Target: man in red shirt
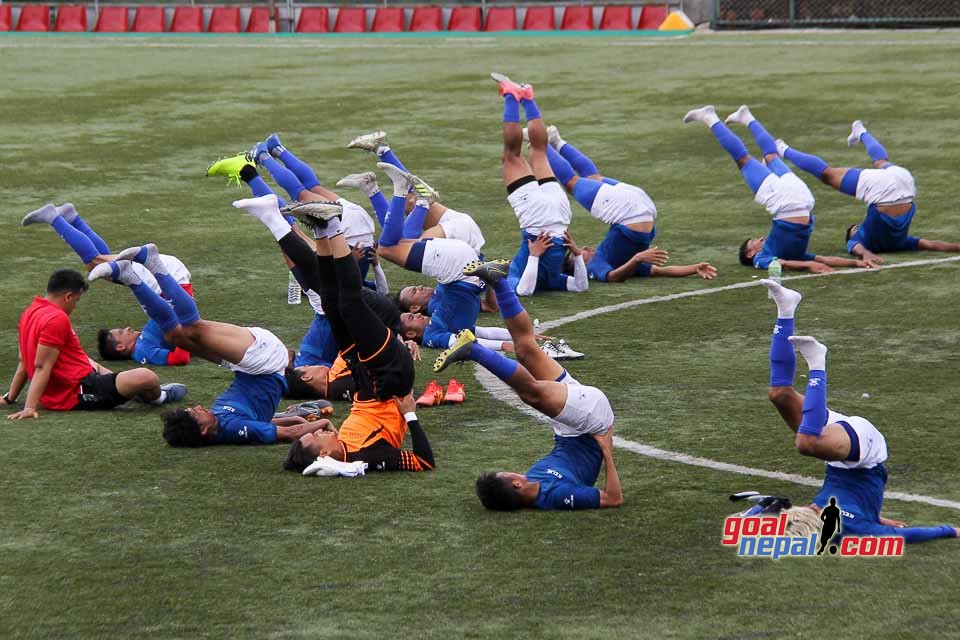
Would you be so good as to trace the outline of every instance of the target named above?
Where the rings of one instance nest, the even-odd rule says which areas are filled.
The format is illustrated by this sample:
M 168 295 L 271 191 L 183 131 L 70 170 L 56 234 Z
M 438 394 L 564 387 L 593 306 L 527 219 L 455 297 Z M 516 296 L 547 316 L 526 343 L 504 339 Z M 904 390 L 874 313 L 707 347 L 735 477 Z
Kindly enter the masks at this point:
M 22 315 L 18 326 L 20 361 L 9 392 L 0 399 L 0 404 L 13 404 L 27 380 L 31 382 L 24 408 L 8 416 L 12 420 L 38 417 L 37 407 L 57 411 L 110 409 L 132 399 L 157 404 L 179 400 L 186 395 L 186 387 L 181 384 L 160 385 L 157 375 L 149 369 L 141 368 L 115 373 L 93 361 L 83 350 L 69 318 L 88 286 L 86 279 L 76 271 L 63 269 L 54 272 L 48 282 L 46 295 L 35 299 Z

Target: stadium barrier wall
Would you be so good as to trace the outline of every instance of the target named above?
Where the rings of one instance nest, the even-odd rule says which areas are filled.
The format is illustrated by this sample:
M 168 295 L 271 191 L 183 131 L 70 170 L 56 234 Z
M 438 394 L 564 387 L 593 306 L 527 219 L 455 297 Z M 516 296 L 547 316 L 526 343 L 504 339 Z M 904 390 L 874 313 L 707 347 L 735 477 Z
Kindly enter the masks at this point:
M 534 1 L 520 4 L 495 1 L 478 5 L 452 4 L 415 5 L 397 2 L 373 5 L 357 2 L 348 2 L 335 5 L 285 2 L 238 5 L 229 2 L 160 4 L 142 0 L 113 3 L 97 2 L 86 4 L 55 2 L 9 5 L 0 1 L 0 7 L 5 7 L 9 18 L 0 22 L 0 30 L 38 32 L 157 33 L 265 33 L 264 23 L 277 32 L 333 33 L 341 15 L 351 14 L 353 20 L 342 31 L 385 33 L 448 33 L 453 12 L 479 8 L 482 16 L 480 31 L 486 31 L 487 16 L 499 9 L 512 9 L 516 17 L 514 30 L 497 32 L 506 36 L 514 31 L 520 33 L 627 32 L 656 29 L 672 9 L 683 9 L 683 0 L 601 4 Z M 412 30 L 414 13 L 429 8 L 440 9 L 441 25 L 440 30 L 422 26 L 424 22 L 418 19 L 420 30 Z M 304 9 L 311 11 L 326 9 L 327 30 L 315 27 L 297 31 Z M 614 24 L 608 19 L 607 10 L 629 11 L 628 27 L 621 20 Z M 21 17 L 27 15 L 26 29 L 19 29 Z M 239 31 L 235 26 L 235 11 L 240 15 Z M 122 10 L 126 9 L 125 25 Z M 226 24 L 222 18 L 230 16 Z

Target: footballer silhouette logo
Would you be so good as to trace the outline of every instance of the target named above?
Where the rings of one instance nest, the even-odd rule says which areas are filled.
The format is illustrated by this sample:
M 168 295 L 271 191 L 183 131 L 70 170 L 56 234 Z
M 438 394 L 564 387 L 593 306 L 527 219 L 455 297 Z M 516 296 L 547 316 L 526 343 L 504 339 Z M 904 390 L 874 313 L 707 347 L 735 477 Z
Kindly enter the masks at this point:
M 825 506 L 820 513 L 821 526 L 820 537 L 820 545 L 816 555 L 822 555 L 824 550 L 833 538 L 841 532 L 841 510 L 834 497 L 831 497 L 829 505 Z M 839 549 L 836 545 L 829 545 L 829 553 L 834 556 Z

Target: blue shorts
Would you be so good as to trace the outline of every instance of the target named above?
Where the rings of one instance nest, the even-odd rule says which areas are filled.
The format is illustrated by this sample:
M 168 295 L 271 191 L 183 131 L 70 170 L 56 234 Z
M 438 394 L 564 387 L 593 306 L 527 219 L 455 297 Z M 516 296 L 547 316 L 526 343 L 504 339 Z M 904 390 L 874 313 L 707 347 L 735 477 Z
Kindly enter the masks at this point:
M 551 290 L 556 291 L 567 291 L 567 280 L 569 276 L 562 271 L 566 253 L 566 249 L 563 238 L 553 238 L 551 247 L 540 257 L 535 291 Z M 522 231 L 520 247 L 510 264 L 508 279 L 512 289 L 516 289 L 527 263 L 529 255 L 528 241 L 535 241 L 537 236 Z

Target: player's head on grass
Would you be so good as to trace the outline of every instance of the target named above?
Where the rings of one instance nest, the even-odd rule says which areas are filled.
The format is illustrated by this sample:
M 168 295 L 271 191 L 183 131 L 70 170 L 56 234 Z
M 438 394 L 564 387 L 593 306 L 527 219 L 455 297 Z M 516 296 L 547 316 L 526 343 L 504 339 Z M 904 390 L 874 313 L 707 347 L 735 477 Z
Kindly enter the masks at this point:
M 345 460 L 344 450 L 335 431 L 322 430 L 304 435 L 292 442 L 287 455 L 283 463 L 283 469 L 290 471 L 301 472 L 319 457 L 326 456 L 341 461 Z
M 413 340 L 419 344 L 422 340 L 425 330 L 431 319 L 430 317 L 421 313 L 404 312 L 400 315 L 399 334 L 404 340 Z
M 217 417 L 207 409 L 199 405 L 189 408 L 179 408 L 162 414 L 164 440 L 172 447 L 199 447 L 213 444 L 219 425 Z
M 402 312 L 421 313 L 426 313 L 428 310 L 428 304 L 434 293 L 434 288 L 427 286 L 418 285 L 403 287 L 397 294 L 394 299 L 395 304 Z
M 484 507 L 490 510 L 501 511 L 513 511 L 531 506 L 535 500 L 539 489 L 533 486 L 527 478 L 521 474 L 510 472 L 484 472 L 477 478 L 475 487 L 477 495 Z M 531 488 L 537 489 L 531 495 Z
M 102 359 L 115 361 L 128 360 L 132 357 L 132 353 L 141 332 L 128 327 L 111 329 L 103 328 L 99 330 L 97 335 L 98 351 Z
M 846 228 L 845 237 L 845 242 L 849 242 L 854 233 L 856 233 L 858 229 L 859 224 L 853 224 Z
M 86 278 L 77 271 L 70 269 L 61 269 L 54 272 L 48 280 L 46 291 L 46 297 L 54 302 L 68 314 L 72 313 L 84 293 L 88 290 L 89 284 Z
M 298 367 L 286 367 L 284 374 L 287 385 L 287 390 L 284 396 L 291 399 L 325 399 L 327 392 L 327 375 L 330 368 L 320 365 L 309 365 Z
M 753 266 L 753 259 L 760 250 L 762 248 L 765 238 L 761 237 L 757 238 L 747 238 L 740 247 L 738 253 L 739 261 L 741 265 L 751 267 Z

